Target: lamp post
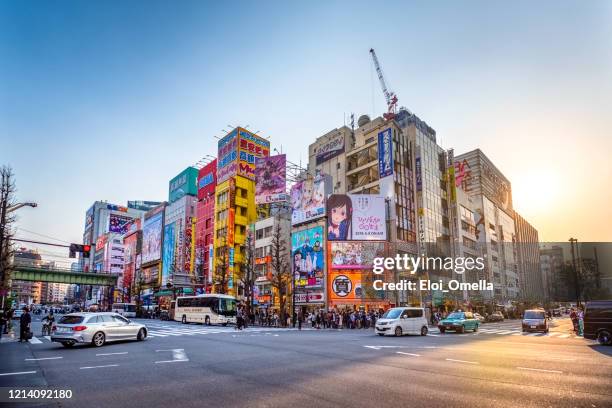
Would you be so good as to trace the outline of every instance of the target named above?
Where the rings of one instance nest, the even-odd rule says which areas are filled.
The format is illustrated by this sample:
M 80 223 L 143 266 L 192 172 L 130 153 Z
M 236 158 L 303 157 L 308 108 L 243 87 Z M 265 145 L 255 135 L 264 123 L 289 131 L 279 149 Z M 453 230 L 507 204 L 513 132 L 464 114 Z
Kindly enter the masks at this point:
M 572 262 L 573 269 L 574 275 L 575 286 L 576 306 L 580 308 L 580 293 L 579 278 L 575 254 L 575 244 L 577 244 L 578 240 L 574 238 L 570 238 L 569 240 L 571 248 Z

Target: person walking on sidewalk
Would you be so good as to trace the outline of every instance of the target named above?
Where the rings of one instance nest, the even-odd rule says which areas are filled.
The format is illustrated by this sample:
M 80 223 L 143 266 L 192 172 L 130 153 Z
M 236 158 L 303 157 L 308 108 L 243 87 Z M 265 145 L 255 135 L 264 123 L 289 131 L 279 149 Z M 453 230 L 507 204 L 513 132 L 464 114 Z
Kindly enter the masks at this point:
M 31 320 L 31 316 L 27 307 L 23 307 L 23 313 L 20 317 L 20 338 L 19 342 L 28 342 L 28 333 L 30 329 Z
M 302 310 L 301 309 L 298 313 L 297 319 L 298 321 L 298 330 L 300 330 L 302 329 L 302 325 L 304 318 Z
M 0 341 L 3 333 L 7 324 L 7 315 L 5 311 L 4 310 L 0 310 Z

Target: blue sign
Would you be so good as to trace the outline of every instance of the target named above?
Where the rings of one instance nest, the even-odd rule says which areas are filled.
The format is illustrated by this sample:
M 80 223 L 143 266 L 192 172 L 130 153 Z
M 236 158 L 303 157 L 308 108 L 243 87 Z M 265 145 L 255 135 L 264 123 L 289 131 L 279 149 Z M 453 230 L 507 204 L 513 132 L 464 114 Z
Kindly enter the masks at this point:
M 229 267 L 232 268 L 234 267 L 234 248 L 230 248 L 229 251 Z
M 378 150 L 379 170 L 379 174 L 380 178 L 384 178 L 393 174 L 393 166 L 394 168 L 392 145 L 392 130 L 393 129 L 389 128 L 379 133 L 378 134 Z
M 173 272 L 172 267 L 175 261 L 175 222 L 164 226 L 164 232 L 163 248 L 162 267 L 162 281 L 161 285 L 164 286 L 168 283 L 168 279 Z
M 422 191 L 422 172 L 421 161 L 421 157 L 416 157 L 415 160 L 415 165 L 416 177 L 415 175 L 416 181 L 416 190 L 418 191 Z

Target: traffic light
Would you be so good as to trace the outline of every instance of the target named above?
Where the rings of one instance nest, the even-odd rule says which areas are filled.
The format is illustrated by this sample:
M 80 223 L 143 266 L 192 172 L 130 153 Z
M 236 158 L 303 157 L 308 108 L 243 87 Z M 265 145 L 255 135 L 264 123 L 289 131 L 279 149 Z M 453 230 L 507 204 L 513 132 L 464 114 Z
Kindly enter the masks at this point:
M 84 245 L 82 246 L 83 248 L 82 253 L 84 258 L 89 258 L 90 256 L 91 245 Z
M 90 255 L 91 245 L 70 244 L 69 249 L 69 257 L 71 258 L 75 258 L 77 252 L 82 253 L 83 258 L 89 258 Z

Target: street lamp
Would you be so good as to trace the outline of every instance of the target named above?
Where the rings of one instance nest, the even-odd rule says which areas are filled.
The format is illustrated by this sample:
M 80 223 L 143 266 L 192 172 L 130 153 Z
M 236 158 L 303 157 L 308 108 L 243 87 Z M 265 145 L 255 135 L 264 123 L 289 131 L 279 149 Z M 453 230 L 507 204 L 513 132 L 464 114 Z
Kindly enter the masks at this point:
M 11 206 L 7 208 L 6 212 L 9 213 L 17 210 L 20 208 L 27 206 L 34 208 L 38 207 L 37 206 L 37 203 L 33 202 L 27 202 L 23 203 L 19 203 Z

